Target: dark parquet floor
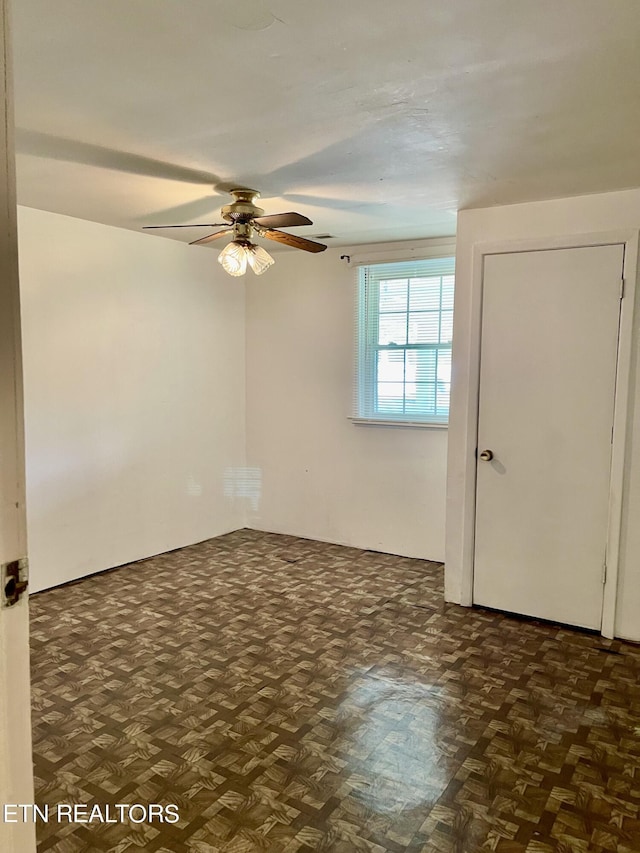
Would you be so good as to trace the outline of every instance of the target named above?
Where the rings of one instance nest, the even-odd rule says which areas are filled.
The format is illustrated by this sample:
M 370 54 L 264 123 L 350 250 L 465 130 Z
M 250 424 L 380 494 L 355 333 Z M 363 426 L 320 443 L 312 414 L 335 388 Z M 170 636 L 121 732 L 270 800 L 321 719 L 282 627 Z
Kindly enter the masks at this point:
M 32 597 L 33 717 L 37 803 L 43 804 L 176 804 L 180 822 L 38 823 L 39 853 L 102 851 L 161 853 L 329 853 L 485 853 L 640 852 L 640 649 L 590 634 L 443 603 L 441 565 L 289 537 L 243 530 Z

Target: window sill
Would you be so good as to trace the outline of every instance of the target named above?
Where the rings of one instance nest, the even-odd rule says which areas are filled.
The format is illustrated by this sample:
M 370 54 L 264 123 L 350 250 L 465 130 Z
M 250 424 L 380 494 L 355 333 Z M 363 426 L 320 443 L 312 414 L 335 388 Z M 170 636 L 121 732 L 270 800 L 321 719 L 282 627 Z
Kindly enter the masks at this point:
M 377 418 L 350 417 L 349 419 L 355 426 L 371 426 L 394 427 L 444 430 L 448 429 L 448 423 L 411 421 L 388 420 Z

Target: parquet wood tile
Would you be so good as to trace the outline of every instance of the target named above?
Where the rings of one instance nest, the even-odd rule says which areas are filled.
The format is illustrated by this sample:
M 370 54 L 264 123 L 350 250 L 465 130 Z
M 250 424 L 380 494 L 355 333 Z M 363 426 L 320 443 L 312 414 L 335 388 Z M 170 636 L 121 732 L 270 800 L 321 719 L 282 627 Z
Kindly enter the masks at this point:
M 39 804 L 177 803 L 180 823 L 37 823 L 39 853 L 95 851 L 166 853 L 481 853 L 640 853 L 640 648 L 565 628 L 442 603 L 442 565 L 246 529 L 31 597 L 33 718 L 36 799 Z

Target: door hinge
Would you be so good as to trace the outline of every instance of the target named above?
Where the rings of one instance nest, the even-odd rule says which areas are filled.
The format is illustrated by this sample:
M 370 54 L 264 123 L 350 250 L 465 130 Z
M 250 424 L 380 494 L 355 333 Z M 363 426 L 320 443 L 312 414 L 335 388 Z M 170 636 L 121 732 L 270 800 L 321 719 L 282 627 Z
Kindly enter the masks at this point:
M 624 297 L 625 291 L 625 279 L 623 278 L 621 279 L 620 294 L 620 299 L 621 301 Z
M 602 579 L 602 585 L 606 584 L 607 574 L 607 567 L 606 560 L 603 564 Z
M 12 606 L 18 602 L 26 590 L 28 585 L 28 558 L 24 557 L 16 560 L 5 563 L 0 566 L 1 572 L 2 594 L 2 606 L 7 607 Z

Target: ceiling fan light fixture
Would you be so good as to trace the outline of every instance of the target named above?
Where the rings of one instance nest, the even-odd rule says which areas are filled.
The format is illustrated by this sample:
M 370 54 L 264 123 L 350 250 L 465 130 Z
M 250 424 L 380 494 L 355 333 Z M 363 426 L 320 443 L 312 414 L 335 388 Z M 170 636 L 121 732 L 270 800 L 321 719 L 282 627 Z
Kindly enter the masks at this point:
M 252 242 L 253 235 L 311 253 L 318 253 L 327 249 L 326 245 L 279 229 L 294 227 L 312 225 L 312 221 L 304 215 L 291 211 L 278 214 L 264 215 L 264 210 L 256 205 L 255 201 L 261 194 L 256 190 L 239 187 L 229 191 L 235 201 L 222 207 L 221 215 L 224 222 L 214 223 L 144 226 L 145 229 L 182 228 L 202 227 L 223 229 L 209 234 L 202 238 L 191 241 L 189 245 L 207 245 L 214 241 L 232 234 L 233 239 L 218 256 L 218 260 L 228 274 L 239 277 L 246 273 L 249 264 L 256 275 L 262 275 L 274 262 L 274 258 L 261 247 Z
M 249 264 L 256 275 L 262 275 L 268 268 L 274 264 L 274 258 L 261 246 L 254 244 L 247 245 L 247 258 Z
M 247 266 L 247 252 L 244 244 L 236 241 L 232 241 L 221 251 L 218 257 L 218 261 L 226 272 L 235 277 L 243 276 L 246 272 Z
M 245 274 L 248 263 L 256 275 L 262 275 L 274 262 L 274 258 L 263 248 L 245 239 L 236 239 L 228 244 L 219 254 L 218 261 L 226 272 L 232 276 L 239 277 Z

